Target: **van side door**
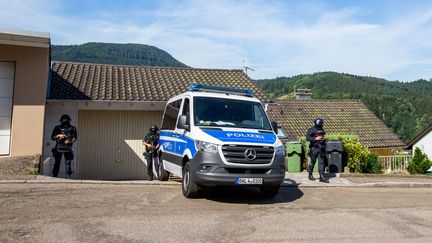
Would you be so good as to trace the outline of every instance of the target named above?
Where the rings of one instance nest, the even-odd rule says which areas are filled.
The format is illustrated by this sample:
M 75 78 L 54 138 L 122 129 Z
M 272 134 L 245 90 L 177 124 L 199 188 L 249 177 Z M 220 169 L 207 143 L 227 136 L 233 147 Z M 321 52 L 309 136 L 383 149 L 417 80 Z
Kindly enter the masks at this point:
M 178 139 L 177 141 L 178 141 L 176 145 L 176 152 L 183 155 L 185 150 L 189 147 L 188 141 L 190 140 L 187 136 L 188 131 L 184 129 L 179 127 L 179 121 L 177 121 L 175 132 L 176 135 Z M 187 119 L 189 127 L 190 129 L 190 98 L 186 96 L 183 100 L 183 103 L 181 108 L 181 112 L 179 116 L 184 115 L 188 117 Z M 195 145 L 192 142 L 193 146 Z
M 177 154 L 176 146 L 178 139 L 176 128 L 177 121 L 180 111 L 182 99 L 178 99 L 167 104 L 164 114 L 160 135 L 160 143 L 163 147 L 164 155 L 164 160 L 177 164 L 179 163 L 181 166 L 181 155 Z

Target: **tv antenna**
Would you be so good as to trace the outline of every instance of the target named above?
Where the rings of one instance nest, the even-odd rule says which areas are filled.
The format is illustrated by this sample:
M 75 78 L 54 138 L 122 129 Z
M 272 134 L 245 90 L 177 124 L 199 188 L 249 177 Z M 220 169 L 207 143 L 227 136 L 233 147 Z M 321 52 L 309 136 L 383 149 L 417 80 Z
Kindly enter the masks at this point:
M 245 66 L 245 60 L 243 60 L 243 68 L 246 75 L 247 75 L 247 72 L 248 70 L 255 71 L 255 70 L 247 66 Z

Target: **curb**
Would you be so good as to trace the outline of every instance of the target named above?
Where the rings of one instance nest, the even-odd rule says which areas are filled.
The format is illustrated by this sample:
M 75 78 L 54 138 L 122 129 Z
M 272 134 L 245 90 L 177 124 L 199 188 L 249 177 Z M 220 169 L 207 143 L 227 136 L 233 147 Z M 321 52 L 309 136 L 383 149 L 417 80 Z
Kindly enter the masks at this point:
M 408 182 L 410 183 L 396 182 L 380 182 L 376 183 L 367 183 L 346 185 L 330 184 L 318 185 L 312 184 L 314 185 L 308 184 L 282 184 L 281 187 L 288 187 L 309 188 L 432 188 L 432 183 L 416 183 Z
M 0 180 L 0 184 L 19 184 L 26 183 L 26 180 Z
M 373 183 L 369 183 L 355 184 L 355 187 L 373 187 L 392 188 L 432 188 L 432 183 L 425 183 L 407 182 L 377 182 Z
M 75 184 L 102 185 L 100 184 L 107 185 L 151 185 L 172 186 L 176 186 L 181 185 L 181 183 L 173 181 L 164 182 L 156 181 L 152 182 L 148 181 L 108 181 L 86 180 L 33 180 L 0 180 L 0 184 Z
M 85 180 L 66 180 L 62 181 L 54 180 L 0 180 L 0 185 L 3 184 L 75 184 L 98 185 L 140 185 L 163 186 L 181 186 L 181 182 L 171 181 L 164 182 L 156 181 L 151 182 L 147 181 L 107 181 Z M 308 184 L 298 183 L 291 184 L 285 183 L 281 184 L 281 187 L 287 187 L 310 188 L 432 188 L 432 183 L 399 182 L 375 182 L 373 183 L 349 184 Z

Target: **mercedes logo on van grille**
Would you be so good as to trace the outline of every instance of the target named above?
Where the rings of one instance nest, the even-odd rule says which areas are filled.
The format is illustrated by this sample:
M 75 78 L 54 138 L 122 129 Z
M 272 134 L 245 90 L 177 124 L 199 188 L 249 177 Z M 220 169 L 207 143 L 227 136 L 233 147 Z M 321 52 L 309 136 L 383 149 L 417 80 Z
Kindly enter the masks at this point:
M 246 159 L 248 160 L 252 160 L 256 159 L 256 151 L 254 149 L 248 148 L 250 149 L 246 149 L 244 153 Z

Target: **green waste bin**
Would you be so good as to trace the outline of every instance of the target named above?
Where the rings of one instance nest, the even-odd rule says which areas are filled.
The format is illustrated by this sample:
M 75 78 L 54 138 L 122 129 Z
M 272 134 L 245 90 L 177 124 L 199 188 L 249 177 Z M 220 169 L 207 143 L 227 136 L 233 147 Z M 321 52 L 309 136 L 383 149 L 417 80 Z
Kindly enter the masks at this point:
M 299 142 L 287 142 L 286 145 L 287 158 L 286 159 L 286 167 L 288 172 L 300 172 L 301 170 L 301 156 L 302 150 L 301 143 Z
M 311 160 L 310 155 L 310 151 L 309 144 L 311 143 L 307 142 L 306 143 L 306 169 L 305 167 L 306 171 L 309 166 Z M 314 166 L 313 171 L 314 172 L 318 172 L 318 159 L 317 159 Z

